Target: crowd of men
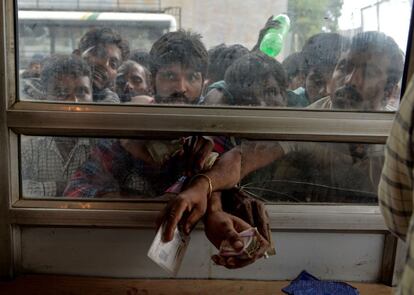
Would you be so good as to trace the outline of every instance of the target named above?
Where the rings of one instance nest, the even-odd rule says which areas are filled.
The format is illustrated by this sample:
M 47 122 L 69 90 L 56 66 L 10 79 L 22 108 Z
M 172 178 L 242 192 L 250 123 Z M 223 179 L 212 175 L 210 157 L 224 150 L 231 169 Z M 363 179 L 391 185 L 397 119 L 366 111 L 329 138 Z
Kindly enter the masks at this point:
M 32 65 L 22 76 L 21 89 L 22 98 L 48 101 L 145 104 L 149 103 L 162 104 L 221 105 L 353 110 L 372 111 L 395 110 L 395 99 L 402 75 L 404 58 L 401 50 L 392 38 L 380 32 L 362 32 L 350 39 L 335 33 L 322 33 L 311 37 L 300 51 L 288 57 L 281 63 L 258 50 L 258 46 L 250 50 L 241 45 L 219 45 L 207 50 L 198 34 L 183 30 L 166 33 L 154 43 L 149 53 L 130 51 L 127 41 L 110 28 L 97 28 L 86 33 L 80 40 L 79 47 L 70 55 L 56 55 L 40 61 L 41 69 Z M 46 137 L 32 138 L 22 144 L 22 171 L 23 193 L 26 197 L 54 197 L 59 196 L 97 198 L 108 197 L 159 197 L 171 192 L 175 193 L 162 213 L 161 220 L 165 223 L 164 240 L 170 241 L 179 222 L 187 234 L 203 216 L 207 235 L 216 246 L 220 244 L 216 239 L 228 239 L 237 250 L 243 246 L 237 230 L 246 227 L 244 221 L 222 210 L 220 192 L 234 187 L 246 177 L 254 177 L 255 172 L 269 170 L 272 175 L 284 173 L 296 165 L 304 165 L 303 159 L 308 159 L 308 177 L 326 182 L 333 186 L 345 186 L 370 191 L 376 190 L 383 161 L 383 148 L 373 145 L 317 143 L 268 142 L 243 142 L 222 136 L 212 137 L 195 136 L 180 140 L 155 142 L 142 140 L 92 140 L 76 138 Z M 214 262 L 230 268 L 244 266 L 246 261 L 220 259 Z M 221 156 L 207 166 L 208 160 L 213 151 Z M 176 188 L 182 177 L 186 177 L 185 185 Z M 258 37 L 258 45 L 266 28 L 267 24 Z M 161 159 L 153 154 L 164 150 Z M 303 175 L 298 173 L 297 180 L 303 179 Z M 285 164 L 273 164 L 284 159 Z

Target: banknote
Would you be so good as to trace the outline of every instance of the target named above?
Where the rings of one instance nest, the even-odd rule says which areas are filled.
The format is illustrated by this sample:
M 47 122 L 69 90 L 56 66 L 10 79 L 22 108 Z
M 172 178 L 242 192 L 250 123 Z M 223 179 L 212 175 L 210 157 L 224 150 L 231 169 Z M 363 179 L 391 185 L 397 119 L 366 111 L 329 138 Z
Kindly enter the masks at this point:
M 164 229 L 164 224 L 158 230 L 156 235 L 151 245 L 147 254 L 150 259 L 174 276 L 178 273 L 180 267 L 188 245 L 190 240 L 190 236 L 185 234 L 176 228 L 172 241 L 166 243 L 162 241 L 162 233 Z
M 231 245 L 228 240 L 225 240 L 221 243 L 219 251 L 219 255 L 224 257 L 235 256 L 242 259 L 251 258 L 259 250 L 261 245 L 260 240 L 258 236 L 259 234 L 256 228 L 251 228 L 239 233 L 242 240 L 244 246 L 240 251 L 236 251 Z

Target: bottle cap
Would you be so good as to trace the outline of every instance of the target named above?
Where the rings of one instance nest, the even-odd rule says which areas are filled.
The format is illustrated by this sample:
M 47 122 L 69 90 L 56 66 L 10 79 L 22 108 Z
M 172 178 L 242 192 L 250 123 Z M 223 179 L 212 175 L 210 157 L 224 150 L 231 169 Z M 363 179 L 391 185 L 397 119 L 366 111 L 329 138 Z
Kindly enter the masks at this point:
M 278 15 L 273 17 L 273 21 L 278 22 L 282 25 L 280 27 L 282 30 L 281 34 L 286 35 L 290 28 L 290 20 L 288 16 L 284 14 L 280 14 Z

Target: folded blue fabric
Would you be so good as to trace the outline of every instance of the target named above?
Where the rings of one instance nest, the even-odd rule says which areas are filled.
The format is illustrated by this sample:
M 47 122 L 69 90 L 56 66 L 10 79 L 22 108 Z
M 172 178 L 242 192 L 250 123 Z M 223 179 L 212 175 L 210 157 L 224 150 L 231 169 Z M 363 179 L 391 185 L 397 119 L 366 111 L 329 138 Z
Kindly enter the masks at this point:
M 341 282 L 329 281 L 322 281 L 305 271 L 302 271 L 288 286 L 282 289 L 283 292 L 289 295 L 360 295 L 357 289 L 346 283 Z

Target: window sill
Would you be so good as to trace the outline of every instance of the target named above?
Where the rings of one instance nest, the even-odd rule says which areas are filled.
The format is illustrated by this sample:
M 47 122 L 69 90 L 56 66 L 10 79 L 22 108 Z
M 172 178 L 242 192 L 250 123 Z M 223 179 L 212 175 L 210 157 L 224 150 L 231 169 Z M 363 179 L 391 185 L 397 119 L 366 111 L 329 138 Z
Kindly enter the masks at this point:
M 44 295 L 53 294 L 75 294 L 79 295 L 112 294 L 167 294 L 171 295 L 180 294 L 225 294 L 229 295 L 236 294 L 240 295 L 247 294 L 261 294 L 266 295 L 285 294 L 280 290 L 289 284 L 289 281 L 257 281 L 235 280 L 178 280 L 174 279 L 162 280 L 136 279 L 122 279 L 64 276 L 42 275 L 28 275 L 19 277 L 12 281 L 0 283 L 0 292 L 6 294 L 27 294 L 27 290 L 30 290 L 30 294 L 40 294 Z M 361 295 L 375 294 L 376 295 L 390 295 L 394 293 L 394 288 L 380 284 L 356 283 L 350 283 L 353 287 L 357 288 Z

